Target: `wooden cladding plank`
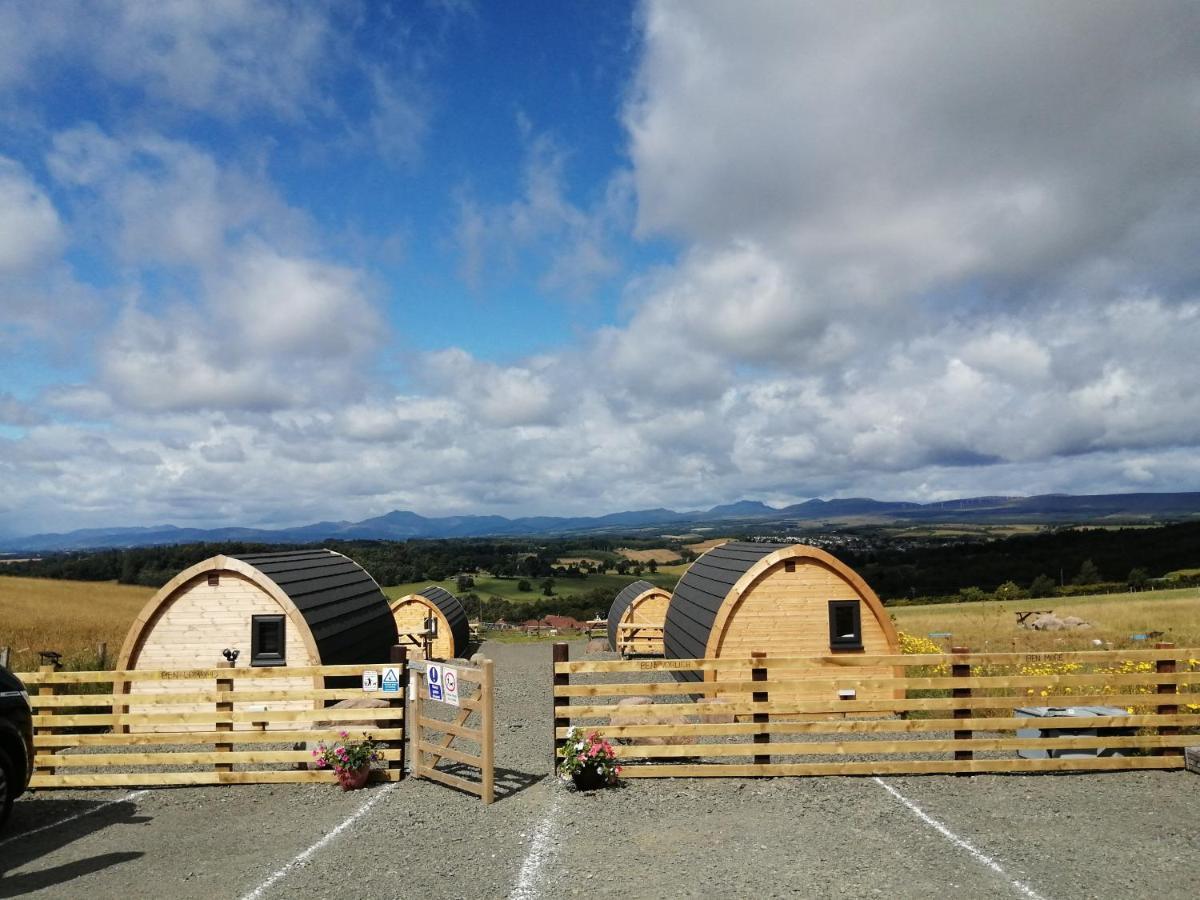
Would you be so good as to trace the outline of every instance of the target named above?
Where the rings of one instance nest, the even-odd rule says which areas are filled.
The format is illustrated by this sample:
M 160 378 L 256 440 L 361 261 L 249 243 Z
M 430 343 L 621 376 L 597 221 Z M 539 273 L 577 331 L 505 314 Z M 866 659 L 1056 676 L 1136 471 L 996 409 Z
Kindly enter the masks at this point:
M 354 727 L 343 729 L 333 727 L 326 729 L 261 732 L 257 731 L 237 732 L 177 732 L 78 734 L 35 735 L 34 748 L 63 747 L 104 747 L 209 744 L 221 741 L 235 744 L 280 743 L 307 741 L 322 741 L 330 743 L 339 739 L 340 730 L 346 730 L 353 740 L 369 734 L 374 740 L 385 741 L 402 739 L 405 735 L 404 728 L 371 729 Z
M 622 778 L 719 777 L 758 777 L 923 774 L 1101 771 L 1140 769 L 1179 769 L 1185 767 L 1184 759 L 1181 755 L 1164 757 L 1097 757 L 1062 759 L 895 760 L 871 762 L 799 763 L 758 765 L 738 764 L 627 765 L 622 767 Z
M 640 744 L 619 745 L 614 748 L 618 759 L 667 758 L 742 757 L 759 755 L 767 745 L 772 756 L 818 756 L 919 754 L 973 751 L 1060 750 L 1090 750 L 1170 747 L 1181 748 L 1187 746 L 1189 738 L 1185 736 L 1146 735 L 1142 736 L 1114 736 L 1055 738 L 994 738 L 879 741 L 837 741 L 773 742 L 768 745 L 749 743 L 652 745 Z
M 52 760 L 56 768 L 77 768 L 131 766 L 174 766 L 197 765 L 220 763 L 267 764 L 279 762 L 302 763 L 312 762 L 313 757 L 309 751 L 298 750 L 206 752 L 187 752 L 172 750 L 168 751 L 133 753 L 59 753 L 53 755 Z M 379 750 L 381 758 L 386 760 L 399 759 L 400 749 Z M 39 759 L 44 755 L 38 754 Z
M 429 779 L 459 790 L 478 796 L 482 795 L 482 785 L 440 770 L 421 765 L 414 765 L 412 775 Z
M 748 736 L 761 733 L 778 734 L 901 733 L 936 732 L 963 730 L 998 732 L 1035 727 L 1040 729 L 1059 728 L 1151 727 L 1174 725 L 1200 728 L 1200 715 L 1135 715 L 1124 717 L 1094 717 L 1084 718 L 1062 717 L 1031 718 L 1027 717 L 954 719 L 950 718 L 865 720 L 861 719 L 835 719 L 803 722 L 777 721 L 765 723 L 691 723 L 656 725 L 597 725 L 588 727 L 609 738 L 688 736 Z M 565 738 L 569 728 L 560 728 L 556 730 L 556 737 Z

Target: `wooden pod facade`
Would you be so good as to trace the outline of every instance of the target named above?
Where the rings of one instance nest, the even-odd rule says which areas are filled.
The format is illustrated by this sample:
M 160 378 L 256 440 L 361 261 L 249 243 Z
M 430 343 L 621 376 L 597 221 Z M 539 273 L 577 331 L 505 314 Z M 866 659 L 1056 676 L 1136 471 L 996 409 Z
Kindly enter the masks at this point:
M 150 669 L 182 670 L 214 668 L 225 664 L 224 650 L 238 650 L 234 667 L 293 667 L 387 662 L 397 634 L 387 599 L 373 578 L 355 562 L 334 551 L 321 549 L 211 557 L 177 575 L 154 595 L 138 615 L 126 636 L 116 667 L 121 670 Z M 171 690 L 193 694 L 199 689 L 194 681 L 176 680 L 170 684 L 141 681 L 130 684 L 130 693 Z M 279 689 L 307 690 L 322 686 L 312 676 L 272 684 Z M 314 708 L 314 701 L 283 701 L 277 708 Z M 182 704 L 176 711 L 194 711 L 196 707 Z M 165 707 L 155 707 L 158 712 L 172 711 Z
M 664 654 L 667 659 L 734 657 L 745 658 L 760 650 L 771 656 L 802 657 L 831 657 L 841 654 L 892 654 L 900 652 L 896 631 L 877 596 L 856 572 L 827 552 L 810 546 L 731 542 L 709 550 L 689 567 L 674 590 L 664 625 Z M 681 681 L 715 680 L 716 672 L 672 672 Z M 865 677 L 894 675 L 894 671 L 855 668 L 853 673 Z M 868 699 L 866 692 L 858 692 L 857 699 Z
M 608 613 L 608 634 L 610 649 L 625 655 L 663 655 L 662 629 L 671 597 L 669 592 L 646 581 L 640 580 L 628 585 L 618 593 Z M 639 629 L 628 626 L 646 626 Z
M 462 657 L 466 652 L 470 638 L 470 628 L 465 608 L 457 597 L 441 587 L 430 586 L 417 593 L 410 594 L 392 601 L 390 605 L 400 643 L 423 655 L 425 647 L 425 633 L 431 625 L 433 634 L 429 638 L 429 658 L 440 660 Z

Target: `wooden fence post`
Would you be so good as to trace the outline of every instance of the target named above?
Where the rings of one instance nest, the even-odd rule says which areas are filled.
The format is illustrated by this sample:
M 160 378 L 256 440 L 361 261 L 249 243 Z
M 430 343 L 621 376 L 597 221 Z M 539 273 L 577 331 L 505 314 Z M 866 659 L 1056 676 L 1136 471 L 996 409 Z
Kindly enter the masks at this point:
M 482 680 L 480 686 L 481 708 L 481 749 L 482 798 L 486 806 L 494 801 L 494 664 L 492 660 L 485 659 L 482 663 Z
M 107 642 L 100 642 L 97 646 L 97 654 L 98 660 L 97 669 L 101 671 L 106 670 L 108 661 Z
M 388 768 L 399 772 L 399 778 L 404 779 L 406 758 L 406 749 L 409 727 L 408 715 L 405 709 L 408 692 L 408 679 L 407 648 L 397 643 L 390 648 L 389 662 L 399 667 L 399 683 L 405 692 L 405 698 L 400 700 L 391 700 L 389 705 L 393 708 L 400 708 L 405 711 L 402 723 L 403 732 L 399 744 L 400 754 L 399 759 L 389 761 Z M 388 723 L 394 727 L 395 721 Z
M 1177 670 L 1177 661 L 1173 658 L 1156 660 L 1156 674 L 1174 674 Z M 1158 703 L 1157 710 L 1158 715 L 1178 715 L 1179 708 L 1177 703 Z M 1176 695 L 1178 690 L 1177 684 L 1159 683 L 1157 687 L 1157 695 Z M 1163 736 L 1173 736 L 1179 734 L 1179 727 L 1167 725 L 1158 727 L 1158 735 Z M 1179 748 L 1157 747 L 1154 751 L 1155 756 L 1179 755 Z M 1157 642 L 1155 648 L 1164 650 L 1176 648 L 1173 642 Z
M 0 647 L 0 667 L 10 668 L 10 658 L 11 648 L 7 646 L 3 647 Z
M 971 664 L 967 663 L 955 663 L 951 665 L 951 677 L 969 678 L 971 674 Z M 973 695 L 970 687 L 964 688 L 953 688 L 952 693 L 953 698 L 968 698 Z M 953 712 L 953 718 L 958 719 L 971 718 L 972 710 L 968 708 L 956 708 Z M 973 760 L 973 751 L 967 750 L 955 750 L 954 755 L 954 760 Z M 970 740 L 973 732 L 965 730 L 954 730 L 954 740 Z M 955 655 L 966 654 L 970 652 L 968 647 L 951 647 L 951 653 Z
M 751 669 L 751 677 L 753 682 L 766 682 L 768 678 L 767 668 L 762 664 L 767 654 L 763 651 L 752 651 L 751 656 L 757 664 Z M 770 734 L 766 732 L 755 732 L 752 739 L 754 744 L 770 744 Z M 757 703 L 767 703 L 769 698 L 769 692 L 765 691 L 752 691 L 752 702 Z M 753 712 L 753 722 L 757 724 L 769 723 L 770 717 L 768 712 Z M 754 765 L 769 765 L 772 758 L 768 755 L 754 755 Z
M 218 692 L 232 692 L 234 685 L 233 677 L 218 677 L 216 681 L 216 688 Z M 219 718 L 222 713 L 232 713 L 234 706 L 232 699 L 216 701 L 216 708 Z M 215 730 L 219 732 L 232 732 L 233 728 L 232 715 L 225 721 L 216 721 Z M 234 745 L 230 742 L 217 742 L 214 746 L 215 751 L 219 753 L 232 752 Z M 234 771 L 231 763 L 215 763 L 215 769 L 218 773 Z M 231 661 L 222 661 L 215 667 L 222 669 L 232 669 L 235 664 Z
M 38 690 L 38 696 L 53 696 L 56 692 L 56 685 L 43 683 Z M 34 726 L 34 734 L 51 735 L 55 733 L 55 729 L 51 725 Z M 54 715 L 58 710 L 54 707 L 41 707 L 35 712 L 36 716 L 48 717 Z M 35 772 L 50 775 L 54 775 L 56 771 L 54 765 L 35 766 Z M 52 665 L 43 665 L 39 667 L 39 674 L 45 675 L 53 673 L 56 668 Z M 42 752 L 35 747 L 35 759 L 42 757 Z M 51 756 L 54 751 L 52 750 L 44 755 Z
M 570 697 L 560 698 L 553 695 L 553 727 L 552 732 L 553 744 L 552 767 L 551 774 L 557 774 L 559 752 L 566 744 L 565 738 L 557 738 L 557 729 L 561 727 L 565 728 L 570 725 L 569 711 L 560 716 L 560 710 L 564 707 L 570 707 Z M 554 643 L 552 650 L 552 658 L 553 664 L 569 662 L 569 647 L 567 643 Z M 560 673 L 552 666 L 554 687 L 570 684 L 570 673 Z

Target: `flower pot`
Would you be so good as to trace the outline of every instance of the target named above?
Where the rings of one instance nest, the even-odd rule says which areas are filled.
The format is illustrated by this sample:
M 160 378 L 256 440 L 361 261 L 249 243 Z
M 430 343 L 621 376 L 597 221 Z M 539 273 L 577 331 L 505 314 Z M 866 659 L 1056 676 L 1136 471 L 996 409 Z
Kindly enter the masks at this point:
M 607 776 L 600 770 L 592 766 L 588 766 L 572 773 L 572 780 L 577 790 L 586 791 L 598 789 L 607 785 Z
M 369 765 L 365 765 L 355 770 L 346 770 L 338 773 L 337 777 L 343 791 L 357 790 L 365 787 L 370 775 L 370 769 Z

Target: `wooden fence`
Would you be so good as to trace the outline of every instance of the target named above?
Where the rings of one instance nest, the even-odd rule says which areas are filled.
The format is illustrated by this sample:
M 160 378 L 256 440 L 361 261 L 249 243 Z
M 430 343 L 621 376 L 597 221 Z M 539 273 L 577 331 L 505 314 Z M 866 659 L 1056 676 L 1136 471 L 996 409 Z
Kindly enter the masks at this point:
M 484 660 L 478 668 L 449 663 L 441 667 L 451 669 L 457 678 L 458 708 L 430 699 L 428 676 L 429 662 L 416 661 L 411 662 L 410 719 L 413 744 L 412 775 L 429 779 L 478 796 L 487 804 L 492 804 L 495 795 L 494 738 L 494 673 L 492 660 Z M 451 719 L 439 718 L 437 714 L 453 714 Z
M 663 636 L 664 626 L 644 623 L 631 622 L 617 624 L 617 631 L 618 651 L 622 656 L 643 655 L 663 656 Z
M 809 658 L 752 657 L 697 660 L 569 661 L 566 644 L 555 644 L 553 671 L 554 758 L 556 765 L 571 726 L 594 730 L 613 741 L 626 778 L 1002 772 L 1183 768 L 1185 745 L 1200 743 L 1200 651 L 1163 645 L 1149 650 L 1037 654 L 956 652 L 949 654 L 871 656 L 846 654 Z M 1066 716 L 1066 708 L 1099 705 L 1129 709 L 1132 715 Z M 1016 715 L 1018 707 L 1062 708 L 1065 714 L 1033 718 Z M 679 682 L 671 678 L 671 670 L 702 672 L 707 681 Z M 855 668 L 894 669 L 895 677 L 855 677 Z M 636 695 L 654 703 L 621 707 L 618 700 Z M 1017 729 L 1042 729 L 1042 736 L 1017 736 Z M 1020 751 L 1045 757 L 1025 758 Z
M 381 751 L 387 769 L 373 771 L 373 779 L 394 781 L 403 778 L 404 764 L 406 662 L 401 657 L 396 663 L 401 675 L 398 692 L 364 692 L 361 681 L 365 670 L 381 671 L 384 666 L 351 666 L 224 668 L 195 670 L 67 672 L 47 667 L 20 676 L 30 690 L 34 729 L 35 771 L 31 784 L 35 788 L 182 785 L 242 783 L 333 782 L 333 772 L 308 767 L 313 761 L 310 744 L 336 742 L 344 729 L 352 740 L 367 734 L 387 747 Z M 386 699 L 390 705 L 376 708 L 325 708 L 328 703 L 366 697 Z M 296 678 L 310 679 L 314 687 L 296 690 Z M 172 690 L 136 690 L 152 682 Z M 349 686 L 324 688 L 327 678 Z

